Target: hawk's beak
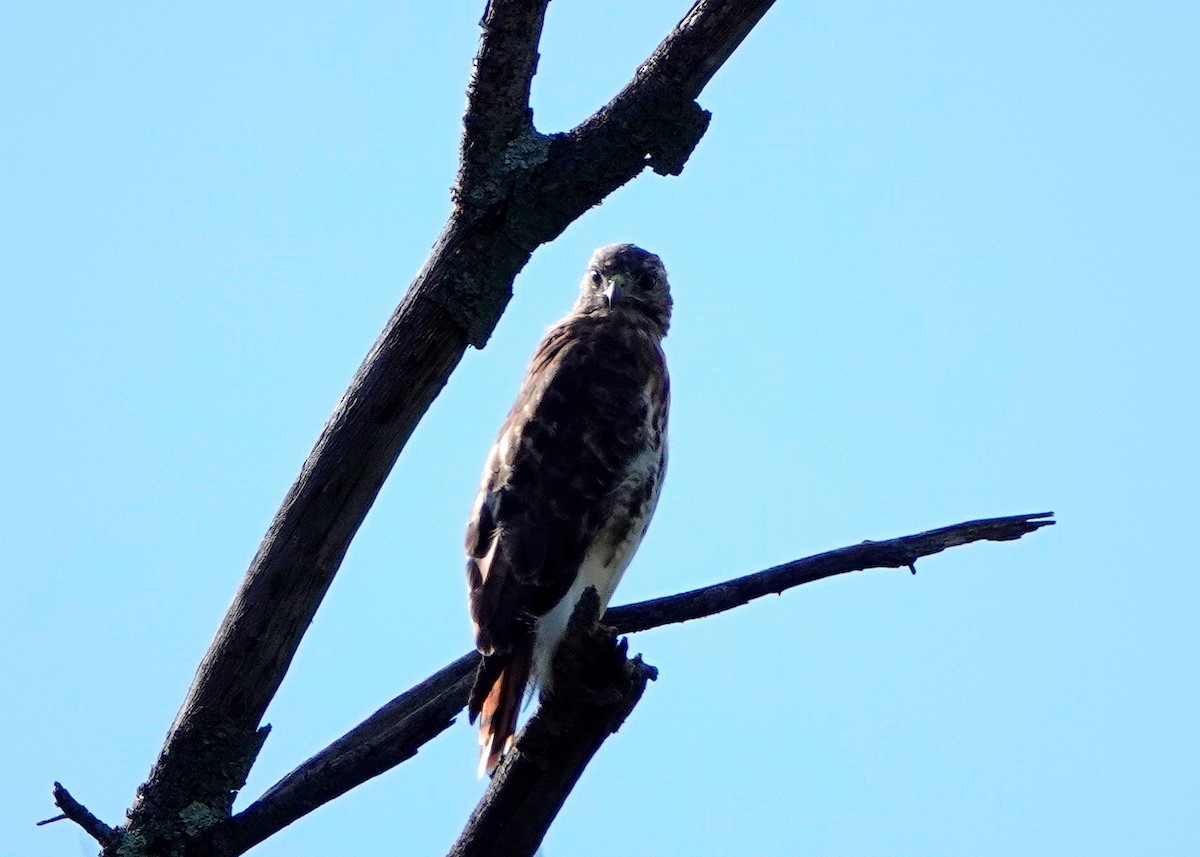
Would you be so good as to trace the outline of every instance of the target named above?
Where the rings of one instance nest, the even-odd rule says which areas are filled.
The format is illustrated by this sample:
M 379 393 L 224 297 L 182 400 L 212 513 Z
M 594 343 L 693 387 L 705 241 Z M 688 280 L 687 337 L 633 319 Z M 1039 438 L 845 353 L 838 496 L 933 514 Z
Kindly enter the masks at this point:
M 622 299 L 627 289 L 626 277 L 620 273 L 606 279 L 606 286 L 603 292 L 609 307 L 612 307 Z

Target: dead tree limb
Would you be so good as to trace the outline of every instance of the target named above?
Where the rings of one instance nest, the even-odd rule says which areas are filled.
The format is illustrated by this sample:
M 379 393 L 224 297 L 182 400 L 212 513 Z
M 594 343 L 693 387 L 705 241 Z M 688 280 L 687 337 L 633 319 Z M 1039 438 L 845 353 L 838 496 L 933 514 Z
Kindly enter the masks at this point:
M 225 820 L 267 733 L 258 727 L 350 543 L 412 431 L 470 345 L 485 345 L 510 297 L 513 281 L 536 247 L 557 237 L 574 219 L 649 166 L 661 174 L 678 174 L 705 130 L 709 116 L 693 101 L 774 0 L 699 0 L 621 92 L 597 114 L 569 132 L 547 136 L 534 130 L 528 97 L 547 0 L 489 0 L 470 89 L 453 213 L 426 261 L 339 402 L 271 524 L 196 675 L 146 782 L 140 787 L 114 852 L 182 854 L 197 835 Z
M 316 808 L 411 757 L 421 745 L 449 727 L 465 704 L 471 679 L 478 662 L 478 653 L 470 652 L 394 699 L 346 734 L 296 768 L 251 805 L 224 824 L 218 835 L 228 839 L 231 855 L 239 854 Z M 884 541 L 866 541 L 681 594 L 610 608 L 601 621 L 619 633 L 631 633 L 708 616 L 747 604 L 751 600 L 839 574 L 877 568 L 912 568 L 919 559 L 974 541 L 1010 541 L 1054 523 L 1049 512 L 970 521 Z
M 213 841 L 219 843 L 218 854 L 239 855 L 296 820 L 359 785 L 413 757 L 419 748 L 453 724 L 455 717 L 463 707 L 480 656 L 473 651 L 396 698 L 338 740 L 280 780 L 251 805 L 211 831 Z
M 79 825 L 86 833 L 94 838 L 104 848 L 116 842 L 119 837 L 118 831 L 101 821 L 84 806 L 72 797 L 68 791 L 59 782 L 54 782 L 53 795 L 55 803 L 62 811 L 62 816 L 39 823 L 39 825 L 46 824 L 62 819 L 69 819 Z
M 631 633 L 665 625 L 705 617 L 737 607 L 769 594 L 779 594 L 792 587 L 844 573 L 876 568 L 910 568 L 914 574 L 917 560 L 959 545 L 980 541 L 1004 541 L 1015 540 L 1042 527 L 1054 525 L 1051 512 L 970 521 L 885 541 L 868 541 L 791 562 L 719 584 L 679 594 L 614 608 L 607 611 L 603 621 L 624 633 Z

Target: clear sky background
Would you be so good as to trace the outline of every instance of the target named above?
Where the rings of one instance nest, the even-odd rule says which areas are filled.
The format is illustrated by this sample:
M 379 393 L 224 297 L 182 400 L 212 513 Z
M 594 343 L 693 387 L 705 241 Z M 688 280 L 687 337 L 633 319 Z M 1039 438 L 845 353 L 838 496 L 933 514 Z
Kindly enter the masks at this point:
M 356 540 L 267 718 L 274 728 L 239 806 L 390 698 L 469 648 L 460 543 L 482 462 L 539 336 L 570 307 L 589 252 L 599 244 L 633 240 L 664 257 L 678 305 L 667 348 L 673 376 L 672 463 L 656 521 L 616 601 L 668 594 L 865 539 L 883 539 L 977 517 L 1054 510 L 1061 523 L 1016 543 L 965 546 L 919 563 L 919 574 L 879 571 L 827 580 L 707 620 L 636 635 L 630 646 L 662 671 L 627 724 L 593 762 L 545 842 L 549 855 L 1111 855 L 1199 853 L 1197 568 L 1200 221 L 1200 7 L 1195 2 L 779 3 L 702 95 L 714 121 L 680 178 L 640 177 L 535 254 L 489 347 L 469 353 L 406 449 Z M 10 4 L 0 31 L 0 289 L 0 385 L 0 557 L 4 579 L 0 792 L 7 852 L 32 857 L 94 853 L 90 840 L 67 822 L 40 829 L 56 778 L 106 821 L 117 823 L 146 774 L 239 579 L 320 428 L 437 235 L 450 207 L 462 108 L 483 2 Z M 473 733 L 463 719 L 409 762 L 306 818 L 254 851 L 254 855 L 444 854 L 479 795 Z M 607 101 L 684 12 L 687 2 L 552 2 L 533 96 L 539 130 L 564 130 Z

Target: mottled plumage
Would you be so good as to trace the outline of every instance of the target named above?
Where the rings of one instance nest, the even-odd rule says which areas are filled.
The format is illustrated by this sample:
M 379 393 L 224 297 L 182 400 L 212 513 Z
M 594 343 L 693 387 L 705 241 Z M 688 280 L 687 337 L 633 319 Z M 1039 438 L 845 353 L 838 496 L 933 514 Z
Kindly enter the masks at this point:
M 481 770 L 490 772 L 513 741 L 519 709 L 528 685 L 545 688 L 553 655 L 574 605 L 587 586 L 594 586 L 605 606 L 646 530 L 658 499 L 666 463 L 669 384 L 661 343 L 669 324 L 672 301 L 660 258 L 628 243 L 601 248 L 594 253 L 573 311 L 552 328 L 537 348 L 518 396 L 487 459 L 466 537 L 469 602 L 477 649 L 484 655 L 469 702 L 470 719 L 480 718 Z

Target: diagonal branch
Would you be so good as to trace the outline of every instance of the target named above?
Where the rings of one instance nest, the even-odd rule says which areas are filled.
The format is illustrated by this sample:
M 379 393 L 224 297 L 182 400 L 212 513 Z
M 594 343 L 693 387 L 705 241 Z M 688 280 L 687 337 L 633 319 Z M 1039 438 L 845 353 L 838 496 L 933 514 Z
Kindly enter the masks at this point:
M 226 853 L 237 854 L 320 806 L 414 755 L 419 747 L 449 726 L 466 701 L 471 678 L 479 659 L 472 651 L 392 701 L 351 731 L 307 760 L 226 825 L 232 842 L 245 845 Z M 911 568 L 920 559 L 953 547 L 979 541 L 1009 541 L 1055 523 L 1048 512 L 971 521 L 884 541 L 869 541 L 804 558 L 766 570 L 688 592 L 608 609 L 602 621 L 619 633 L 633 633 L 668 624 L 702 618 L 747 604 L 751 600 L 835 575 L 875 568 Z

